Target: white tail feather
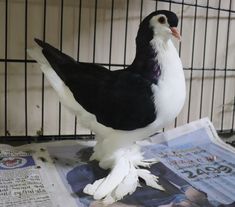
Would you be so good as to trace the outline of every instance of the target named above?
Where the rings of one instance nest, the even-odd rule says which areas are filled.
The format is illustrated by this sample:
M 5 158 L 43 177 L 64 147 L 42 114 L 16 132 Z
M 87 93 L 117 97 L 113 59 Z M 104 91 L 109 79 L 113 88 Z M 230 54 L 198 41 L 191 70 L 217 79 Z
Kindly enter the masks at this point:
M 62 101 L 63 101 L 64 98 L 67 98 L 68 89 L 60 78 L 52 68 L 45 57 L 44 56 L 42 52 L 42 49 L 40 48 L 35 47 L 35 48 L 27 50 L 28 54 L 35 60 L 37 61 L 40 66 L 40 68 L 45 75 L 47 79 L 55 90 L 56 90 Z
M 47 60 L 44 56 L 41 48 L 35 47 L 36 48 L 28 49 L 27 50 L 27 51 L 30 57 L 37 61 L 40 66 L 40 68 L 45 75 L 47 79 L 55 90 L 59 96 L 60 99 L 63 104 L 65 105 L 71 110 L 78 115 L 88 115 L 84 114 L 84 110 L 79 103 L 75 100 L 73 95 L 69 88 L 68 88 L 65 84 L 57 74 L 51 66 Z
M 27 49 L 27 52 L 30 57 L 37 61 L 40 65 L 45 65 L 43 64 L 48 65 L 50 64 L 48 62 L 42 53 L 42 49 L 37 47 L 31 49 Z

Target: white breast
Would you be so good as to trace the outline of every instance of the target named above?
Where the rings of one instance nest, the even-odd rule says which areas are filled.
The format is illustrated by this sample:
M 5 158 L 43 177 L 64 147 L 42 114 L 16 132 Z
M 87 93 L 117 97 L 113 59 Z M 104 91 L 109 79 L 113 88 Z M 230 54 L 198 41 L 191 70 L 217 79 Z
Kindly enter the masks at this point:
M 159 42 L 158 39 L 153 39 L 152 44 L 156 49 L 158 54 L 157 58 L 161 68 L 161 75 L 158 82 L 158 85 L 152 85 L 152 89 L 155 95 L 155 105 L 157 113 L 157 123 L 158 127 L 163 127 L 170 122 L 172 122 L 179 113 L 184 105 L 186 94 L 185 79 L 181 61 L 179 57 L 175 47 L 170 39 L 166 42 Z

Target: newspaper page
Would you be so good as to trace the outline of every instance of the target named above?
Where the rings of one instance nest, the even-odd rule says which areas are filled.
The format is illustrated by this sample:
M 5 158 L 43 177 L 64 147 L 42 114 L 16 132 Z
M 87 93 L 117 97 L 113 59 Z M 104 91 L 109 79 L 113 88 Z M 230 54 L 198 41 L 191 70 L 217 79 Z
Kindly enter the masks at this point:
M 146 158 L 157 158 L 161 161 L 151 166 L 150 171 L 159 177 L 159 182 L 166 190 L 165 192 L 148 187 L 141 183 L 143 187 L 139 187 L 132 195 L 128 195 L 122 200 L 109 206 L 139 206 L 147 207 L 158 206 L 162 207 L 179 206 L 191 207 L 228 206 L 235 206 L 234 187 L 234 164 L 232 160 L 235 158 L 234 149 L 219 139 L 213 126 L 208 119 L 203 119 L 152 137 L 147 141 L 138 143 L 142 146 Z M 93 200 L 92 197 L 83 193 L 83 189 L 86 185 L 95 181 L 108 175 L 109 171 L 103 170 L 99 168 L 98 163 L 87 163 L 92 152 L 92 142 L 89 147 L 84 144 L 79 143 L 76 145 L 47 146 L 48 152 L 54 161 L 57 169 L 65 185 L 76 195 L 75 198 L 78 205 L 89 206 L 103 206 L 101 202 Z
M 234 175 L 235 169 L 235 153 L 234 149 L 219 139 L 213 126 L 208 119 L 203 119 L 152 137 L 146 141 L 139 142 L 146 158 L 158 158 L 159 162 L 150 167 L 150 171 L 159 177 L 160 184 L 164 187 L 165 191 L 161 191 L 147 186 L 141 180 L 141 186 L 131 195 L 125 196 L 122 200 L 108 206 L 111 207 L 156 207 L 171 207 L 175 206 L 190 207 L 230 207 L 235 206 L 235 197 L 234 193 L 235 181 Z M 83 193 L 83 189 L 86 185 L 95 181 L 108 175 L 109 171 L 101 169 L 98 165 L 98 162 L 89 162 L 89 158 L 92 153 L 92 148 L 96 142 L 93 141 L 60 141 L 56 142 L 28 145 L 13 149 L 26 153 L 15 156 L 6 154 L 6 146 L 0 145 L 5 151 L 5 156 L 1 155 L 1 161 L 5 157 L 16 157 L 15 162 L 22 163 L 16 168 L 12 167 L 10 170 L 11 161 L 7 164 L 1 164 L 6 162 L 0 161 L 0 206 L 39 206 L 98 207 L 105 206 L 99 201 L 93 200 L 92 197 Z M 19 193 L 11 186 L 17 186 L 17 178 L 24 172 L 19 170 L 24 170 L 28 177 L 19 184 L 26 187 L 24 192 L 24 187 L 20 187 Z M 28 164 L 22 164 L 26 161 L 17 161 L 18 157 L 26 159 Z M 10 201 L 19 202 L 15 205 L 6 203 Z M 30 181 L 31 173 L 36 180 L 37 181 Z M 38 186 L 40 186 L 40 191 L 38 192 Z M 21 202 L 25 204 L 17 205 Z M 41 202 L 40 204 L 35 201 Z
M 206 118 L 201 120 L 156 136 L 152 138 L 152 142 L 157 144 L 148 147 L 147 151 L 151 154 L 158 157 L 161 162 L 167 167 L 198 190 L 206 193 L 208 201 L 215 206 L 232 204 L 232 206 L 235 206 L 235 158 L 235 151 L 233 147 L 224 143 L 218 136 L 211 122 Z
M 7 145 L 0 145 L 0 207 L 52 207 L 77 206 L 74 200 L 70 195 L 62 183 L 55 168 L 50 160 L 49 156 L 44 148 L 39 148 L 28 145 L 24 150 L 18 150 L 14 148 Z

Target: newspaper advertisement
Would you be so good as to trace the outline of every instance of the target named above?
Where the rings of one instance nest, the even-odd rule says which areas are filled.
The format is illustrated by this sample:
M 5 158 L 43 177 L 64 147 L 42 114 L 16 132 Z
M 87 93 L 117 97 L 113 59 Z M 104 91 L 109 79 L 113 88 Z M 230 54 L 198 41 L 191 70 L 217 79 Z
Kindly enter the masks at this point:
M 139 142 L 146 158 L 158 158 L 159 162 L 154 164 L 150 167 L 150 171 L 159 177 L 160 184 L 164 187 L 165 191 L 161 191 L 147 186 L 141 180 L 141 186 L 131 195 L 126 196 L 121 200 L 108 206 L 117 207 L 151 207 L 155 206 L 164 207 L 180 206 L 185 207 L 230 207 L 235 206 L 235 152 L 234 148 L 224 143 L 218 136 L 213 126 L 209 120 L 205 118 L 154 136 L 143 142 Z M 60 141 L 48 143 L 33 144 L 17 147 L 11 147 L 8 145 L 0 145 L 0 206 L 21 206 L 33 206 L 58 207 L 63 206 L 74 207 L 99 207 L 104 206 L 101 201 L 94 200 L 92 197 L 83 193 L 83 189 L 86 185 L 95 181 L 108 175 L 109 171 L 101 169 L 98 165 L 98 162 L 89 162 L 89 158 L 93 151 L 94 141 L 78 141 Z

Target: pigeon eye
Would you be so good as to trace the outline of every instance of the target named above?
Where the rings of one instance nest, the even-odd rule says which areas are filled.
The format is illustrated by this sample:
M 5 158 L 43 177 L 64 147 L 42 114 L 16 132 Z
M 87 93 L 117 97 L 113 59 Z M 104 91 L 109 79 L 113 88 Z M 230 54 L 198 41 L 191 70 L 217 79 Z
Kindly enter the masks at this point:
M 162 15 L 158 20 L 159 23 L 164 24 L 166 23 L 166 20 Z

